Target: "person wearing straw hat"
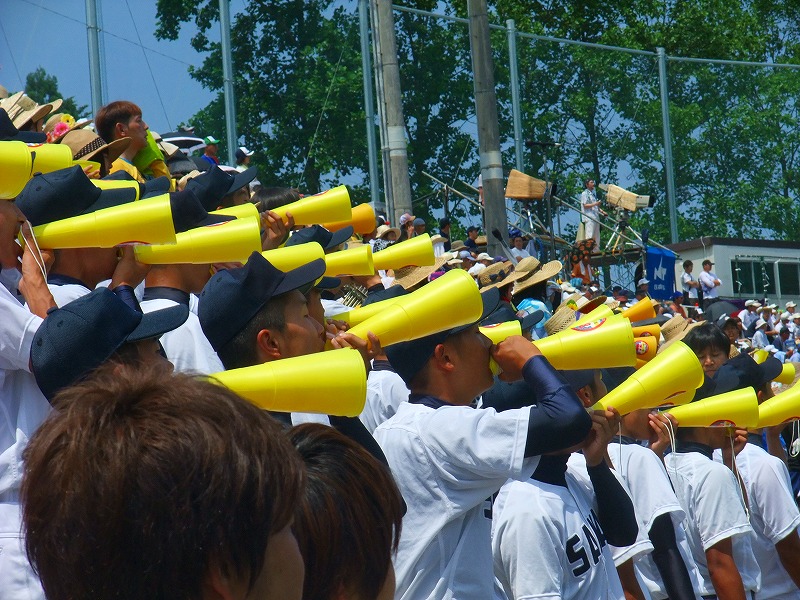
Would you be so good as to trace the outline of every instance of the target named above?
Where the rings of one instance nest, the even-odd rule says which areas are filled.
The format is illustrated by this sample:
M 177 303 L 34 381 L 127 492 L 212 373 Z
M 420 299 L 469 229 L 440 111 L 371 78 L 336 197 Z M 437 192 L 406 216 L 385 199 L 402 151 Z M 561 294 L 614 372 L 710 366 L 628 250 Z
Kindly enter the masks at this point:
M 99 179 L 110 174 L 113 163 L 119 158 L 132 142 L 131 138 L 123 137 L 107 143 L 94 132 L 87 129 L 73 129 L 64 134 L 57 143 L 63 144 L 69 147 L 75 160 L 91 161 L 99 163 L 99 169 L 94 170 L 87 166 L 84 170 L 89 178 Z
M 548 280 L 562 270 L 563 266 L 560 261 L 551 261 L 543 265 L 536 259 L 532 257 L 519 262 L 516 274 L 524 274 L 515 283 L 512 289 L 512 301 L 520 315 L 531 314 L 540 309 L 543 313 L 543 320 L 534 327 L 534 335 L 537 340 L 547 335 L 544 324 L 552 315 L 553 307 L 546 300 Z M 536 261 L 529 263 L 523 264 L 525 260 Z M 522 268 L 530 269 L 526 273 Z
M 491 501 L 487 500 L 508 478 L 526 480 L 533 472 L 542 453 L 560 450 L 584 439 L 591 426 L 590 417 L 567 384 L 529 341 L 514 335 L 495 347 L 478 329 L 480 321 L 494 311 L 500 300 L 496 288 L 482 293 L 483 315 L 477 322 L 385 348 L 390 362 L 412 392 L 407 403 L 402 403 L 395 415 L 377 428 L 374 435 L 383 449 L 408 508 L 395 561 L 397 588 L 395 598 L 492 598 L 493 590 L 490 535 Z M 504 380 L 525 379 L 531 387 L 526 404 L 500 413 L 470 408 L 475 398 L 492 385 L 493 379 L 489 364 L 490 355 L 502 366 Z
M 626 546 L 635 542 L 639 530 L 631 498 L 605 461 L 606 447 L 613 436 L 620 416 L 613 411 L 592 411 L 592 428 L 586 438 L 576 446 L 542 456 L 531 478 L 525 481 L 509 481 L 502 487 L 493 504 L 492 519 L 492 542 L 494 573 L 507 598 L 560 598 L 566 600 L 585 598 L 611 598 L 622 600 L 628 591 L 642 596 L 634 579 L 631 589 L 623 585 L 615 565 L 611 546 Z M 599 370 L 564 371 L 560 373 L 586 407 L 590 407 L 606 393 Z M 577 450 L 582 450 L 583 465 L 573 463 Z

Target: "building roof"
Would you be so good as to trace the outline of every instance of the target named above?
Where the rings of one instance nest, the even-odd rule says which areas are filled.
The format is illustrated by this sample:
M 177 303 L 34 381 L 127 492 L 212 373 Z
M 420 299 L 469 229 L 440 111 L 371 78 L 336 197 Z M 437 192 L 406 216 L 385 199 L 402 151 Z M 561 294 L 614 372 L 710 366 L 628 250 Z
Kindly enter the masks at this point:
M 749 247 L 772 248 L 800 249 L 800 242 L 795 241 L 773 240 L 757 239 L 735 238 L 709 237 L 704 236 L 702 237 L 667 245 L 667 247 L 677 253 L 689 250 L 706 248 L 710 246 L 740 246 Z

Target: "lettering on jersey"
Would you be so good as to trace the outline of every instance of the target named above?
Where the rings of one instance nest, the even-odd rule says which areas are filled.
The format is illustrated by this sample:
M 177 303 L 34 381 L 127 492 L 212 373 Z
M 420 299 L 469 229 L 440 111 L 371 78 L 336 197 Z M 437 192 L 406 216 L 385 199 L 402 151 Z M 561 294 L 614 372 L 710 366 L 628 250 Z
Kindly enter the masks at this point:
M 488 499 L 484 501 L 485 505 L 484 510 L 484 518 L 491 520 L 493 517 L 493 504 L 499 493 L 499 491 L 488 498 Z
M 586 573 L 592 567 L 598 564 L 602 555 L 602 549 L 607 543 L 596 515 L 592 509 L 586 520 L 588 524 L 582 525 L 581 530 L 583 535 L 575 534 L 567 540 L 566 551 L 569 563 L 574 566 L 572 572 L 574 576 L 579 577 Z

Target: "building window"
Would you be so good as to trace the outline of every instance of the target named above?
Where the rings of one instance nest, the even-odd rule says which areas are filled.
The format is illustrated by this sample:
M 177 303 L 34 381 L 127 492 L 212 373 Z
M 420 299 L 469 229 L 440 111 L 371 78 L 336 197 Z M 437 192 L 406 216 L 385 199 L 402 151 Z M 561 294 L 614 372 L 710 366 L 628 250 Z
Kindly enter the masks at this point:
M 769 297 L 777 294 L 775 261 L 742 259 L 731 260 L 731 269 L 733 281 L 733 291 L 735 296 L 742 297 Z M 800 295 L 800 278 L 797 263 L 778 263 L 778 272 L 781 279 L 781 295 Z M 784 275 L 780 267 L 786 267 L 786 275 L 788 288 L 784 288 L 783 279 Z
M 778 275 L 781 293 L 782 296 L 800 296 L 800 264 L 796 263 L 787 263 L 781 262 L 777 264 L 778 268 Z

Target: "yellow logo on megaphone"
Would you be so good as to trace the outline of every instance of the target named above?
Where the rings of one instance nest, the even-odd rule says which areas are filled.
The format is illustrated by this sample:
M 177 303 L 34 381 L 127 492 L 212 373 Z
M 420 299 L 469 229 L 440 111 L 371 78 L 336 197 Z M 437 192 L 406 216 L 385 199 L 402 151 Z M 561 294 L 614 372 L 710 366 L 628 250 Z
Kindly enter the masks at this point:
M 351 225 L 355 233 L 364 234 L 368 234 L 372 232 L 376 229 L 376 220 L 375 213 L 371 205 L 367 203 L 362 203 L 352 208 L 352 212 L 351 219 L 342 221 L 335 222 L 323 223 L 323 227 L 331 231 L 337 231 Z
M 483 311 L 483 300 L 475 282 L 467 272 L 457 269 L 446 273 L 432 282 L 415 291 L 398 298 L 396 302 L 378 314 L 349 329 L 349 333 L 366 340 L 368 332 L 373 332 L 380 340 L 382 346 L 413 340 L 457 327 L 476 322 L 481 316 Z
M 537 340 L 534 343 L 555 369 L 563 370 L 590 369 L 629 366 L 635 366 L 636 356 L 630 322 L 620 317 L 609 317 L 585 321 L 581 320 L 569 328 L 556 334 Z
M 366 399 L 366 368 L 362 357 L 357 351 L 350 349 L 341 349 L 332 352 L 318 353 L 274 361 L 259 365 L 220 372 L 210 377 L 260 408 L 281 412 L 307 412 L 352 417 L 358 416 L 363 409 Z
M 409 266 L 430 266 L 435 264 L 435 257 L 432 243 L 429 234 L 423 234 L 407 240 L 394 244 L 383 250 L 374 254 L 373 259 L 374 265 L 377 270 L 397 269 Z
M 49 249 L 88 248 L 111 248 L 121 245 L 146 244 L 174 244 L 176 240 L 169 194 L 164 194 L 159 196 L 96 211 L 86 215 L 82 215 L 34 227 L 33 231 L 39 247 Z
M 136 246 L 134 250 L 137 260 L 145 264 L 205 264 L 231 262 L 245 262 L 252 253 L 261 251 L 261 242 L 259 222 L 254 219 L 237 219 L 211 226 L 197 228 L 177 234 L 175 244 L 163 245 Z
M 753 388 L 749 387 L 744 389 L 736 390 L 666 410 L 677 419 L 680 427 L 735 427 L 742 428 L 757 427 L 759 422 L 759 411 L 757 397 Z
M 345 186 L 341 185 L 325 192 L 315 195 L 306 197 L 289 204 L 273 209 L 286 223 L 287 213 L 291 213 L 296 225 L 311 225 L 328 221 L 351 221 L 352 213 L 349 194 Z

